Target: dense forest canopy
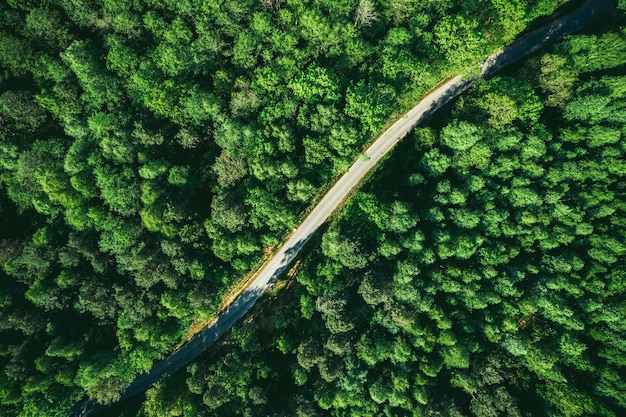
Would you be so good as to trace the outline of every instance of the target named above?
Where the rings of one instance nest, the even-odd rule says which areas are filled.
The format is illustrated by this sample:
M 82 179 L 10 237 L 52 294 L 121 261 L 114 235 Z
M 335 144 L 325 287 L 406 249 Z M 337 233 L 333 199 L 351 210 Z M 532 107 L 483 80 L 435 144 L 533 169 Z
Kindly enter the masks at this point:
M 538 17 L 551 15 L 563 2 L 555 0 L 510 1 L 326 0 L 69 0 L 27 1 L 0 1 L 0 301 L 0 412 L 6 416 L 66 416 L 71 405 L 85 396 L 107 403 L 115 400 L 132 379 L 183 342 L 191 323 L 212 317 L 224 296 L 297 221 L 298 215 L 358 154 L 394 113 L 402 112 L 445 77 L 478 64 L 487 54 L 511 41 Z M 458 239 L 449 231 L 422 231 L 426 240 L 441 235 L 438 249 L 418 249 L 417 214 L 409 201 L 387 202 L 382 194 L 371 193 L 349 206 L 346 216 L 323 239 L 325 267 L 309 274 L 343 282 L 342 268 L 358 271 L 379 266 L 371 256 L 378 250 L 390 262 L 404 250 L 404 233 L 413 233 L 412 248 L 426 258 L 474 254 L 471 226 L 480 222 L 479 208 L 463 207 L 453 214 L 436 205 L 429 209 L 431 226 L 451 215 L 470 230 Z M 620 65 L 623 32 L 616 31 L 598 38 L 604 43 L 580 42 L 545 59 L 536 82 L 546 105 L 562 108 L 573 144 L 592 131 L 603 162 L 617 165 L 596 167 L 591 179 L 611 178 L 620 167 L 620 108 L 614 107 L 623 92 L 616 75 L 578 86 L 580 74 Z M 496 87 L 482 87 L 490 97 L 487 108 L 476 98 L 466 106 L 491 114 L 490 124 L 460 119 L 441 130 L 420 131 L 422 168 L 407 177 L 415 187 L 440 169 L 442 174 L 459 158 L 469 169 L 514 148 L 533 136 L 528 153 L 540 152 L 552 127 L 538 124 L 544 102 L 522 81 L 502 80 L 499 89 L 511 88 L 532 99 L 528 102 L 501 95 Z M 582 188 L 595 202 L 590 219 L 578 226 L 600 262 L 620 258 L 620 239 L 606 239 L 594 219 L 619 219 L 620 190 Z M 345 289 L 317 301 L 327 291 L 301 296 L 305 318 L 324 310 L 324 318 L 337 318 L 335 330 L 352 327 L 348 314 L 352 284 L 344 283 Z M 361 205 L 390 212 L 395 224 L 388 230 L 369 229 L 347 237 L 344 225 Z M 548 168 L 532 168 L 535 176 L 519 177 L 506 195 L 533 208 L 545 197 L 533 186 Z M 482 139 L 493 129 L 506 131 L 513 122 L 519 129 L 500 150 Z M 285 333 L 283 351 L 323 352 Z M 436 185 L 463 206 L 460 178 Z M 526 240 L 540 239 L 544 215 L 531 211 L 523 218 L 538 230 Z M 355 312 L 363 325 L 368 314 L 383 320 L 394 299 L 380 301 L 381 313 Z M 293 369 L 301 386 L 320 359 Z M 341 395 L 320 389 L 320 405 L 326 408 Z M 503 176 L 524 161 L 502 155 Z M 489 182 L 490 174 L 475 174 L 473 189 Z M 433 305 L 431 314 L 446 318 L 446 303 Z M 263 405 L 264 390 L 250 387 L 254 402 Z M 565 217 L 576 207 L 565 199 L 561 208 Z M 567 239 L 569 231 L 564 225 L 552 239 Z M 621 381 L 605 372 L 608 388 Z M 563 168 L 575 175 L 576 160 Z M 588 52 L 603 59 L 580 59 Z M 439 137 L 449 147 L 433 147 Z M 384 339 L 386 334 L 376 326 L 372 331 Z M 227 393 L 206 397 L 229 400 Z M 511 109 L 505 115 L 497 112 L 501 105 Z M 269 367 L 256 376 L 271 375 Z M 201 394 L 205 387 L 189 388 Z
M 626 47 L 626 16 L 620 12 L 588 33 L 571 36 L 504 75 L 481 81 L 423 127 L 418 128 L 394 153 L 331 224 L 298 269 L 297 280 L 284 299 L 272 295 L 251 324 L 238 324 L 220 349 L 149 391 L 139 412 L 130 410 L 121 416 L 155 417 L 232 415 L 339 416 L 623 416 L 626 412 Z

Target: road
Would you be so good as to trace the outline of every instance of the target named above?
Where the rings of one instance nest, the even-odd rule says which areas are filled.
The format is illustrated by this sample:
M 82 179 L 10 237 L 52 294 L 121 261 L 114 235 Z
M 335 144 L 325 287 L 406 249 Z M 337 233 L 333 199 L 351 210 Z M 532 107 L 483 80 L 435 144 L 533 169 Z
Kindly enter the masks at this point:
M 369 171 L 405 136 L 421 121 L 430 115 L 450 100 L 469 88 L 480 77 L 488 77 L 508 65 L 554 42 L 563 36 L 578 31 L 591 23 L 600 12 L 616 4 L 616 0 L 594 0 L 586 3 L 579 9 L 543 28 L 536 30 L 507 47 L 491 55 L 482 65 L 480 75 L 472 77 L 458 75 L 444 83 L 427 95 L 413 108 L 384 132 L 365 152 L 365 158 L 359 158 L 325 195 L 300 225 L 294 231 L 284 244 L 262 268 L 247 289 L 203 331 L 165 360 L 156 364 L 148 374 L 142 374 L 122 393 L 120 402 L 144 391 L 163 377 L 182 368 L 211 346 L 240 319 L 244 316 L 276 278 L 282 274 L 298 255 L 302 247 L 355 188 Z M 93 400 L 88 400 L 76 405 L 73 410 L 73 417 L 84 417 L 101 411 L 109 407 L 100 405 Z

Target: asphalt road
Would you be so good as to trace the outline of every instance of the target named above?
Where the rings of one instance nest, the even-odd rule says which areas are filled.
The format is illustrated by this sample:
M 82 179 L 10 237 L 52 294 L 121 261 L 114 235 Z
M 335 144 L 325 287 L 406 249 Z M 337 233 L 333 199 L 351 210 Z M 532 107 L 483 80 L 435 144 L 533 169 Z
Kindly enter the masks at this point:
M 164 361 L 157 363 L 149 373 L 140 375 L 122 394 L 120 402 L 144 391 L 163 377 L 178 370 L 190 362 L 216 342 L 218 338 L 229 330 L 233 324 L 243 317 L 278 276 L 282 274 L 295 259 L 304 245 L 383 156 L 387 153 L 422 120 L 430 115 L 450 100 L 469 88 L 480 77 L 488 77 L 508 65 L 554 42 L 563 36 L 577 31 L 590 24 L 600 12 L 616 4 L 617 0 L 597 0 L 588 2 L 579 9 L 543 28 L 533 32 L 500 51 L 490 56 L 482 66 L 480 75 L 472 78 L 457 76 L 447 81 L 421 100 L 417 105 L 385 131 L 365 152 L 365 157 L 357 160 L 326 194 L 300 225 L 294 231 L 289 238 L 257 275 L 255 279 L 243 293 L 204 330 Z M 73 410 L 73 417 L 84 417 L 101 411 L 109 407 L 100 405 L 93 400 L 88 400 L 76 405 Z

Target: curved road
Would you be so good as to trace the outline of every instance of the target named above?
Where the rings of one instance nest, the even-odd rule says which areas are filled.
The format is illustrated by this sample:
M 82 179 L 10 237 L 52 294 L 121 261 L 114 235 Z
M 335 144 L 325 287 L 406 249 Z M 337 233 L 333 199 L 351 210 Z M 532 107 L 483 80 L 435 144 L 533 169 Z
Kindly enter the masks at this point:
M 218 338 L 230 329 L 234 323 L 243 317 L 272 283 L 294 260 L 303 246 L 381 158 L 391 150 L 414 126 L 434 112 L 450 100 L 469 88 L 478 78 L 490 76 L 504 67 L 557 40 L 563 36 L 577 31 L 588 25 L 604 10 L 616 4 L 618 0 L 591 0 L 574 12 L 545 27 L 531 33 L 505 48 L 493 54 L 482 64 L 480 75 L 472 78 L 457 76 L 447 81 L 422 99 L 418 104 L 383 133 L 365 152 L 366 158 L 359 158 L 327 193 L 268 263 L 264 265 L 248 288 L 204 330 L 168 358 L 156 364 L 149 373 L 138 376 L 122 394 L 118 402 L 104 407 L 93 400 L 87 400 L 76 405 L 73 409 L 73 417 L 83 417 L 96 413 L 144 391 L 163 377 L 178 370 L 190 362 L 216 342 Z

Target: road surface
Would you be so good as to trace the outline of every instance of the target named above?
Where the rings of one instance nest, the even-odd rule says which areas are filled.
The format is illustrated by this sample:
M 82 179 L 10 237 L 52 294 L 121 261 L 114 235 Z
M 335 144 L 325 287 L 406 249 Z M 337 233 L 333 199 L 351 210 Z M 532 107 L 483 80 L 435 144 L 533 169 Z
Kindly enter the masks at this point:
M 377 163 L 384 156 L 421 121 L 430 115 L 450 100 L 469 88 L 478 78 L 492 75 L 504 67 L 557 40 L 563 36 L 577 31 L 588 25 L 602 11 L 616 4 L 616 0 L 596 0 L 588 2 L 578 10 L 522 38 L 511 45 L 493 54 L 482 64 L 480 75 L 471 78 L 459 75 L 442 84 L 425 97 L 413 108 L 384 132 L 365 152 L 365 158 L 359 158 L 326 194 L 268 263 L 264 265 L 254 280 L 245 291 L 204 330 L 168 358 L 156 364 L 148 374 L 142 374 L 122 393 L 120 402 L 144 391 L 163 377 L 178 370 L 190 362 L 212 345 L 240 319 L 244 316 L 276 278 L 283 273 L 295 259 L 303 246 Z M 73 417 L 84 417 L 101 411 L 109 407 L 100 405 L 93 400 L 88 400 L 76 405 L 73 410 Z

